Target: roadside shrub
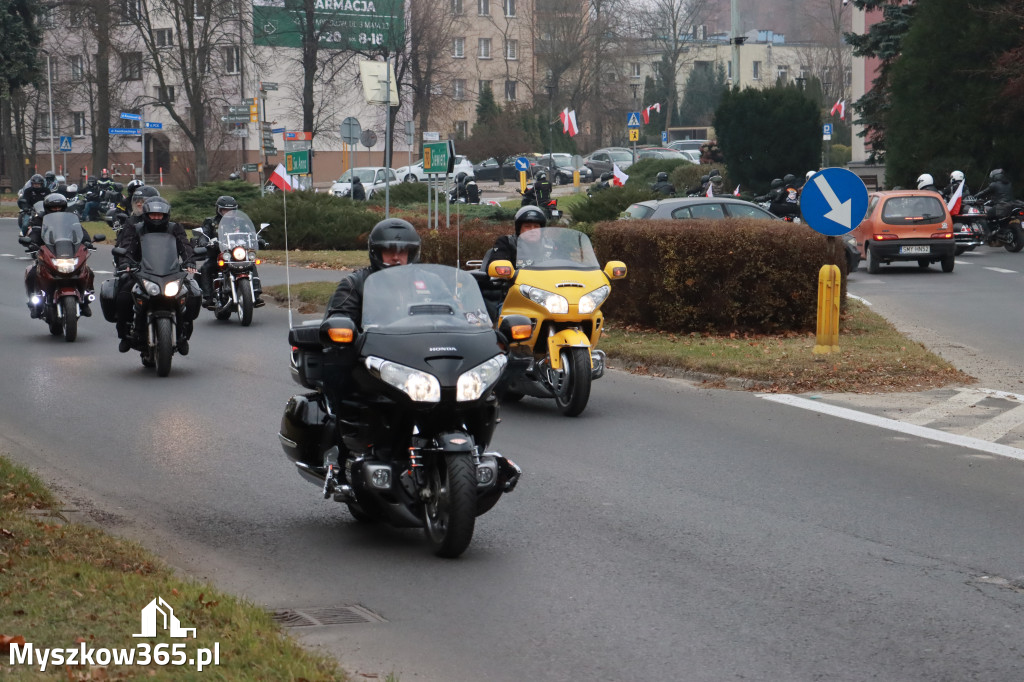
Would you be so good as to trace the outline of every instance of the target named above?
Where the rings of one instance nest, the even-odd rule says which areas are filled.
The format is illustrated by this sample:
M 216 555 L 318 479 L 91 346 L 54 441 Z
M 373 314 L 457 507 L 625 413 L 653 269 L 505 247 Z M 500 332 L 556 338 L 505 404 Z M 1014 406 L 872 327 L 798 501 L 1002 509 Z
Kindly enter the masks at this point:
M 601 264 L 613 259 L 625 261 L 629 269 L 627 279 L 615 283 L 613 293 L 602 309 L 615 324 L 635 324 L 675 333 L 705 332 L 724 333 L 737 332 L 768 333 L 813 331 L 816 327 L 818 271 L 830 259 L 827 239 L 804 225 L 746 219 L 670 221 L 662 220 L 609 221 L 595 226 L 593 240 L 596 253 Z M 845 301 L 846 267 L 843 246 L 837 239 L 834 261 L 843 274 L 841 300 Z
M 233 181 L 222 181 L 204 184 L 192 189 L 177 192 L 172 203 L 172 220 L 185 224 L 201 224 L 204 219 L 215 214 L 215 206 L 217 198 L 223 195 L 233 196 L 239 203 L 241 209 L 247 213 L 249 203 L 260 196 L 259 186 L 239 180 Z
M 426 204 L 428 200 L 428 188 L 426 183 L 398 183 L 390 185 L 390 203 L 394 206 L 408 206 L 418 204 Z M 385 192 L 381 190 L 376 192 L 366 203 L 383 207 L 385 203 Z
M 367 234 L 384 215 L 363 203 L 336 197 L 330 194 L 301 191 L 287 193 L 288 245 L 290 249 L 315 250 L 348 250 L 365 248 Z M 282 193 L 276 192 L 243 204 L 243 208 L 258 226 L 260 222 L 268 222 L 272 225 L 263 234 L 275 249 L 284 249 L 284 201 Z
M 627 173 L 629 177 L 626 186 L 636 185 L 644 187 L 648 187 L 654 183 L 659 172 L 667 172 L 671 175 L 676 168 L 695 165 L 685 160 L 679 159 L 663 159 L 650 158 L 640 160 L 629 167 Z
M 678 196 L 685 196 L 687 190 L 699 187 L 701 177 L 710 173 L 713 169 L 717 169 L 723 178 L 725 188 L 731 192 L 734 187 L 727 170 L 723 164 L 701 165 L 691 165 L 678 166 L 670 175 L 670 181 L 676 188 Z
M 467 260 L 480 260 L 494 244 L 495 240 L 500 236 L 514 233 L 514 229 L 511 224 L 498 225 L 487 221 L 476 219 L 464 222 L 458 231 L 454 228 L 426 229 L 426 218 L 413 223 L 422 238 L 421 262 L 444 264 L 454 266 L 458 263 L 463 266 Z
M 664 198 L 646 186 L 639 186 L 628 184 L 623 187 L 613 187 L 595 192 L 589 200 L 573 205 L 571 209 L 571 215 L 574 222 L 586 222 L 593 223 L 617 219 L 620 214 L 633 203 L 651 199 Z

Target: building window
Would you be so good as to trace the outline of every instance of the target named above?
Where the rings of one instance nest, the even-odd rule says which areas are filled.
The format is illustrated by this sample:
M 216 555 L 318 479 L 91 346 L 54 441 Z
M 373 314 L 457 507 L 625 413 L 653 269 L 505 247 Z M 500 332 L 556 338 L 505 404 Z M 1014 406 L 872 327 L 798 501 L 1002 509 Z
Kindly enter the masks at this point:
M 48 117 L 44 114 L 39 120 L 40 124 L 40 137 L 49 137 L 51 134 L 51 128 Z M 58 113 L 54 113 L 52 120 L 52 129 L 55 136 L 60 129 Z
M 458 37 L 453 39 L 453 52 L 452 56 L 455 58 L 465 58 L 465 37 Z
M 466 79 L 453 79 L 453 98 L 457 100 L 461 100 L 465 99 L 466 91 Z
M 142 52 L 131 52 L 121 55 L 122 75 L 122 79 L 126 81 L 141 80 L 142 76 Z
M 807 80 L 809 76 L 809 68 L 805 65 L 800 65 L 799 74 L 799 78 Z
M 486 90 L 493 90 L 493 80 L 479 80 L 478 83 L 478 94 L 482 94 Z
M 237 46 L 229 46 L 224 49 L 226 74 L 237 74 L 241 72 L 241 57 L 240 48 Z
M 162 103 L 173 103 L 175 100 L 175 86 L 171 85 L 167 86 L 159 86 L 155 87 L 157 100 Z
M 85 112 L 72 112 L 73 126 L 73 135 L 77 137 L 84 137 L 86 134 L 86 119 Z
M 191 0 L 194 18 L 199 19 L 203 19 L 207 13 L 206 11 L 208 7 L 208 0 Z
M 505 100 L 511 102 L 516 101 L 517 87 L 517 82 L 513 80 L 507 80 L 505 83 Z
M 478 15 L 483 16 L 490 16 L 490 0 L 478 0 Z
M 463 4 L 463 0 L 451 0 L 451 10 L 453 14 L 458 15 L 462 15 L 464 12 Z
M 468 136 L 468 121 L 455 121 L 455 135 L 456 139 L 466 139 Z
M 728 81 L 733 82 L 733 64 L 731 60 L 726 62 L 726 72 Z
M 761 79 L 761 61 L 752 61 L 752 79 L 756 81 Z
M 784 84 L 788 81 L 789 65 L 779 65 L 777 68 L 777 80 Z
M 478 41 L 478 57 L 481 59 L 491 59 L 491 38 L 480 38 Z
M 172 46 L 173 40 L 173 30 L 169 28 L 163 29 L 154 29 L 154 39 L 156 47 L 168 47 Z
M 118 4 L 120 23 L 125 24 L 130 24 L 137 23 L 141 17 L 141 0 L 121 0 Z
M 631 64 L 631 77 L 637 78 L 641 76 L 641 64 L 635 62 Z
M 508 39 L 505 43 L 505 58 L 508 60 L 518 60 L 518 40 Z
M 516 4 L 515 0 L 503 0 L 503 4 L 504 14 L 507 17 L 516 17 Z
M 84 58 L 80 55 L 74 55 L 69 58 L 71 77 L 72 81 L 79 81 L 83 80 L 85 75 L 84 64 Z

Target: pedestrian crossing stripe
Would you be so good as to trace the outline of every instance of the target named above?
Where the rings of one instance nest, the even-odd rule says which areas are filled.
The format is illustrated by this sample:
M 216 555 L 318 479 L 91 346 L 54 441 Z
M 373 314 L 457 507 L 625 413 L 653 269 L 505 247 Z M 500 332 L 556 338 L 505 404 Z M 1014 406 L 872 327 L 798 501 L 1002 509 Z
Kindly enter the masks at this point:
M 627 123 L 627 127 L 640 127 L 640 123 L 639 112 L 631 112 L 628 116 Z

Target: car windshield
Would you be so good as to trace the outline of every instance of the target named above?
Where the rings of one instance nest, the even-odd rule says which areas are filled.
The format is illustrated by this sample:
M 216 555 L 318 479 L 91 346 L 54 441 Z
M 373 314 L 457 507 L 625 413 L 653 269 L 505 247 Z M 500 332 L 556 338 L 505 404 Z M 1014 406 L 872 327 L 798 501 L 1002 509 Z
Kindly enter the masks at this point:
M 882 208 L 882 220 L 889 224 L 934 223 L 941 222 L 945 216 L 944 206 L 938 194 L 927 196 L 906 196 L 890 197 L 884 204 Z
M 364 168 L 356 168 L 353 170 L 363 184 L 372 184 L 374 180 L 377 170 L 376 168 L 368 167 Z M 351 182 L 352 178 L 353 169 L 350 169 L 343 174 L 336 182 L 343 183 Z
M 368 276 L 363 295 L 363 329 L 398 334 L 432 331 L 464 331 L 490 332 L 492 324 L 477 282 L 469 273 L 449 266 L 433 264 L 412 264 L 386 268 Z
M 229 250 L 237 246 L 241 246 L 248 250 L 258 250 L 258 240 L 256 230 L 252 221 L 245 213 L 239 210 L 227 212 L 223 217 L 218 226 L 218 239 L 221 250 Z
M 563 269 L 574 270 L 586 270 L 601 269 L 588 236 L 576 230 L 554 227 L 532 229 L 522 233 L 517 240 L 517 266 L 521 268 L 539 270 Z

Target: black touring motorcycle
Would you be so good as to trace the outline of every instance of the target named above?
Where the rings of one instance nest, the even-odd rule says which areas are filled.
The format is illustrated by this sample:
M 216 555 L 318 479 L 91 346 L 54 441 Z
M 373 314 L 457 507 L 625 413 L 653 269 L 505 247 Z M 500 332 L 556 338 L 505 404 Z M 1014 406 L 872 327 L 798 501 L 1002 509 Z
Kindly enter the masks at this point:
M 422 527 L 437 556 L 457 557 L 470 545 L 476 518 L 492 508 L 504 492 L 512 492 L 522 474 L 518 466 L 498 453 L 487 450 L 500 414 L 494 390 L 507 366 L 508 339 L 530 334 L 530 321 L 522 316 L 508 316 L 498 332 L 493 328 L 477 283 L 468 273 L 443 265 L 413 264 L 382 270 L 367 277 L 363 294 L 362 331 L 346 316 L 333 316 L 324 321 L 290 328 L 293 379 L 315 392 L 294 396 L 287 402 L 279 436 L 285 452 L 303 477 L 320 487 L 326 497 L 345 504 L 358 521 L 384 521 L 398 527 Z

